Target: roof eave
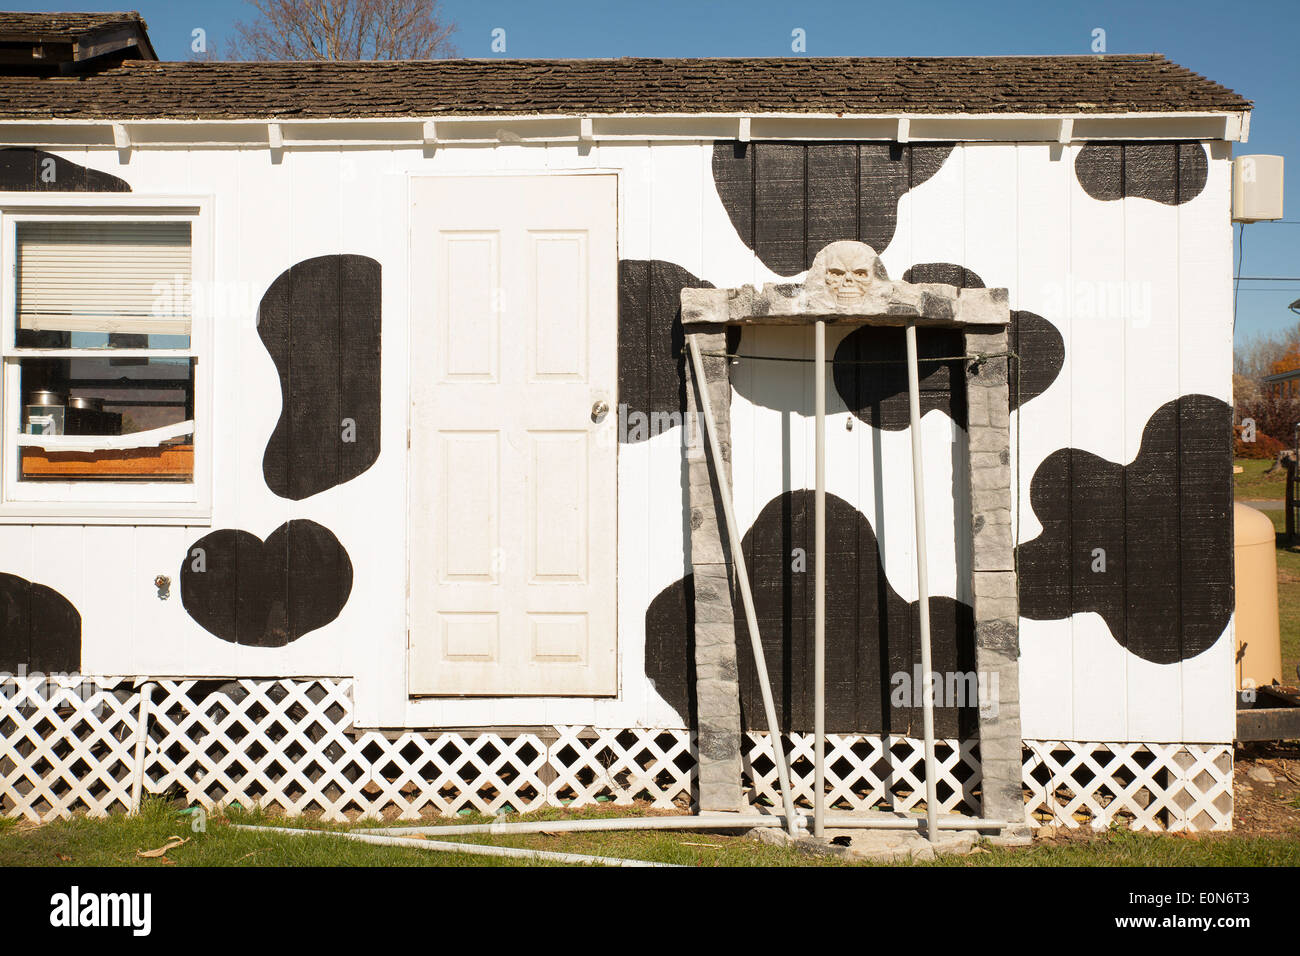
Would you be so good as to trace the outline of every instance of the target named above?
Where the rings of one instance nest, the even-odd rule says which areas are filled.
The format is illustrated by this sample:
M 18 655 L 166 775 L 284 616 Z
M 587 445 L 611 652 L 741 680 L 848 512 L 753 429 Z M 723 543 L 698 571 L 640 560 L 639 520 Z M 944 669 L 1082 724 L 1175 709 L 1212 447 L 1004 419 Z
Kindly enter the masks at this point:
M 122 148 L 123 141 L 134 147 L 246 148 L 439 146 L 583 142 L 751 140 L 840 140 L 902 142 L 1013 142 L 1062 144 L 1099 141 L 1178 140 L 1245 142 L 1249 127 L 1250 110 L 1211 110 L 1108 113 L 1089 112 L 964 114 L 960 113 L 801 113 L 779 112 L 494 114 L 376 116 L 195 118 L 134 119 L 122 117 L 55 119 L 0 117 L 4 141 L 12 145 Z
M 139 51 L 141 60 L 158 61 L 157 56 L 142 21 L 120 21 L 95 28 L 77 37 L 74 43 L 74 62 L 81 64 L 98 58 L 133 49 Z

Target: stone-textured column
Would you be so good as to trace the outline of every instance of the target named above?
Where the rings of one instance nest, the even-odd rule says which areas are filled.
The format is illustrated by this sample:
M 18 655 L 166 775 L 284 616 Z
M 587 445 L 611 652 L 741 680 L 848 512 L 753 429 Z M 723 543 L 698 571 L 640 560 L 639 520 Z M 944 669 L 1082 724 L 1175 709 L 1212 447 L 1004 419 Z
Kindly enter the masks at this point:
M 709 397 L 726 472 L 721 483 L 713 470 L 702 413 L 698 411 L 693 368 L 688 355 L 688 471 L 690 522 L 690 555 L 694 581 L 696 696 L 699 808 L 707 811 L 743 809 L 740 705 L 729 544 L 719 493 L 720 487 L 730 488 L 730 417 L 731 389 L 727 360 L 719 356 L 726 350 L 725 331 L 720 327 L 688 333 L 704 353 L 718 353 L 704 356 L 704 387 Z
M 972 536 L 972 585 L 977 667 L 981 690 L 987 689 L 989 699 L 980 700 L 980 747 L 984 817 L 1018 823 L 1026 819 L 1022 791 L 1022 742 L 1019 709 L 1018 644 L 1018 598 L 1011 510 L 1012 461 L 1010 447 L 1008 371 L 1008 334 L 1006 328 L 971 327 L 965 332 L 966 354 L 1000 355 L 973 366 L 966 375 Z

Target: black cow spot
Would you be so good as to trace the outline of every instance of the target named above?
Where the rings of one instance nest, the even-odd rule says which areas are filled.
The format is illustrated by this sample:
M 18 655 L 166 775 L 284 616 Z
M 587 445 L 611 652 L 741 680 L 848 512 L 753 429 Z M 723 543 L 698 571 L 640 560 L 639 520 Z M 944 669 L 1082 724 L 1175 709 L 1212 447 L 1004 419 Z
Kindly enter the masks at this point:
M 1087 144 L 1079 150 L 1074 165 L 1076 177 L 1082 189 L 1092 198 L 1102 201 L 1112 201 L 1128 197 L 1143 198 L 1171 206 L 1188 202 L 1203 192 L 1208 176 L 1208 161 L 1204 146 L 1198 143 L 1154 142 Z
M 896 431 L 909 428 L 910 420 L 905 330 L 899 327 L 861 326 L 846 336 L 835 350 L 832 363 L 832 377 L 839 396 L 853 415 L 874 428 Z M 938 409 L 963 427 L 966 423 L 965 337 L 959 328 L 924 328 L 917 331 L 920 414 Z
M 720 200 L 740 238 L 770 270 L 780 275 L 795 275 L 809 268 L 818 251 L 836 240 L 859 240 L 882 253 L 894 237 L 899 199 L 909 190 L 922 184 L 936 173 L 953 150 L 953 143 L 907 145 L 880 143 L 760 143 L 716 142 L 712 158 L 713 176 Z
M 353 569 L 346 550 L 328 529 L 310 520 L 297 519 L 280 526 L 264 542 L 249 532 L 226 528 L 209 533 L 191 545 L 180 569 L 182 604 L 194 620 L 221 640 L 245 646 L 282 647 L 335 620 L 345 605 L 352 589 Z
M 299 501 L 351 480 L 372 466 L 380 453 L 381 339 L 381 264 L 360 255 L 328 255 L 299 262 L 281 274 L 262 297 L 257 330 L 275 365 L 281 382 L 282 412 L 264 452 L 263 471 L 267 486 L 278 496 Z
M 909 427 L 905 339 L 903 329 L 863 326 L 842 339 L 833 359 L 833 379 L 841 399 L 855 416 L 876 428 L 899 430 Z M 1018 370 L 1013 363 L 1008 392 L 1012 411 L 1046 390 L 1058 377 L 1064 362 L 1064 339 L 1053 324 L 1033 312 L 1014 310 L 1010 314 L 1009 345 L 1019 362 Z M 964 426 L 966 419 L 964 362 L 950 357 L 966 355 L 964 335 L 957 329 L 918 329 L 918 362 L 921 414 L 936 408 Z M 918 283 L 942 283 L 961 288 L 986 288 L 985 283 L 975 271 L 953 263 L 936 262 L 912 265 L 903 275 L 903 281 Z
M 47 152 L 29 148 L 0 148 L 0 191 L 99 192 L 132 192 L 130 185 L 118 177 L 80 165 Z
M 1019 361 L 1018 369 L 1013 363 L 1009 387 L 1010 408 L 1014 410 L 1046 391 L 1059 375 L 1064 363 L 1064 340 L 1058 329 L 1049 321 L 1038 314 L 1023 310 L 1011 310 L 1010 315 L 1009 342 L 1014 362 Z M 962 288 L 987 288 L 979 274 L 959 265 L 939 262 L 914 265 L 905 272 L 903 280 L 918 283 L 943 283 Z
M 827 494 L 826 726 L 829 733 L 920 733 L 920 700 L 909 695 L 900 707 L 890 704 L 899 674 L 914 682 L 920 658 L 918 606 L 895 593 L 885 576 L 873 530 L 863 515 L 841 498 Z M 813 731 L 813 491 L 803 490 L 778 496 L 765 507 L 743 540 L 767 667 L 783 731 Z M 646 672 L 663 699 L 694 724 L 693 575 L 666 587 L 651 603 L 646 613 Z M 974 674 L 974 634 L 972 609 L 950 597 L 930 597 L 933 669 L 944 674 Z M 743 726 L 748 730 L 767 730 L 742 602 L 733 596 Z M 971 693 L 958 707 L 950 696 L 935 712 L 936 732 L 943 736 L 968 736 L 976 733 L 978 702 Z M 795 549 L 809 558 L 798 562 Z
M 987 287 L 980 276 L 972 270 L 958 264 L 943 262 L 916 263 L 904 272 L 903 281 L 911 283 L 941 283 L 951 285 L 961 289 L 965 288 L 982 289 Z
M 21 667 L 30 673 L 78 673 L 81 666 L 81 616 L 75 607 L 62 595 L 48 586 L 32 582 L 14 574 L 0 573 L 0 671 L 16 673 Z
M 623 260 L 619 262 L 619 346 L 620 441 L 634 444 L 681 425 L 686 408 L 685 339 L 681 323 L 680 295 L 683 288 L 714 288 L 679 265 L 660 260 Z M 734 351 L 740 335 L 739 327 L 727 332 L 728 349 Z
M 1214 398 L 1193 393 L 1162 405 L 1146 423 L 1138 456 L 1126 467 L 1074 448 L 1053 451 L 1039 466 L 1030 484 L 1030 501 L 1043 533 L 1018 547 L 1021 616 L 1037 620 L 1060 619 L 1091 610 L 1103 617 L 1116 641 L 1141 658 L 1161 665 L 1186 660 L 1203 653 L 1219 639 L 1233 609 L 1232 450 L 1232 407 Z
M 1063 367 L 1065 355 L 1064 339 L 1054 324 L 1038 314 L 1022 310 L 1012 310 L 1010 314 L 1009 345 L 1015 356 L 1008 385 L 1010 408 L 1015 410 L 1044 392 L 1055 382 Z

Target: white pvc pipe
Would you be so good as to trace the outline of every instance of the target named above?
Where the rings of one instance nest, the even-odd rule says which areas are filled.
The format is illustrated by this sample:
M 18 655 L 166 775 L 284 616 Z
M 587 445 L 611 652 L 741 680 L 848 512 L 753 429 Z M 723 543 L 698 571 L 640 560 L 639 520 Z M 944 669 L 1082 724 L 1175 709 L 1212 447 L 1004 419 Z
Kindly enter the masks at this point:
M 908 322 L 905 330 L 908 376 L 914 505 L 921 667 L 923 685 L 922 706 L 924 742 L 927 836 L 933 842 L 937 836 L 937 797 L 934 728 L 927 551 L 924 493 L 924 484 L 916 329 L 915 322 Z
M 862 829 L 917 830 L 929 826 L 928 821 L 924 822 L 918 818 L 898 818 L 876 819 L 830 814 L 827 825 L 832 829 Z M 963 817 L 942 817 L 935 822 L 935 831 L 952 830 L 1002 830 L 1012 825 L 1004 822 Z
M 814 667 L 815 699 L 814 704 L 815 774 L 813 798 L 814 816 L 814 837 L 824 837 L 825 797 L 825 641 L 826 537 L 826 453 L 825 419 L 826 411 L 826 327 L 824 319 L 815 322 L 815 463 L 814 582 L 815 599 L 814 612 Z
M 383 846 L 394 846 L 439 852 L 448 852 L 575 864 L 593 864 L 623 867 L 678 867 L 672 864 L 598 856 L 475 844 L 450 843 L 413 838 L 390 837 L 363 833 L 235 824 L 234 829 L 259 832 L 267 832 L 298 836 L 326 836 Z
M 140 700 L 134 746 L 131 797 L 131 806 L 128 815 L 133 816 L 138 814 L 142 804 L 148 720 L 154 683 L 148 680 L 140 687 Z
M 512 834 L 640 830 L 738 829 L 779 828 L 785 826 L 785 817 L 780 815 L 743 815 L 719 816 L 706 814 L 695 816 L 659 816 L 565 820 L 498 822 L 483 824 L 426 824 L 358 829 L 351 832 L 378 834 L 413 833 L 455 835 L 478 834 Z
M 744 830 L 784 827 L 785 817 L 778 815 L 737 815 L 730 817 L 706 816 L 674 816 L 502 822 L 479 824 L 418 824 L 356 829 L 347 832 L 374 835 L 422 834 L 427 835 L 460 836 L 474 834 L 498 835 L 546 833 L 605 832 L 644 830 Z M 913 830 L 922 828 L 923 821 L 917 817 L 831 813 L 825 818 L 829 829 L 866 829 Z M 937 830 L 1003 829 L 1010 825 L 1005 822 L 950 815 L 937 819 Z
M 716 432 L 716 426 L 708 393 L 699 346 L 694 334 L 687 334 L 688 342 L 701 411 L 705 421 L 708 444 L 718 481 L 719 491 L 738 584 L 741 592 L 762 698 L 780 784 L 783 806 L 790 834 L 795 835 L 799 819 L 795 812 L 788 768 L 786 762 L 764 653 L 759 634 L 756 612 L 741 544 L 740 529 L 734 514 L 725 464 Z

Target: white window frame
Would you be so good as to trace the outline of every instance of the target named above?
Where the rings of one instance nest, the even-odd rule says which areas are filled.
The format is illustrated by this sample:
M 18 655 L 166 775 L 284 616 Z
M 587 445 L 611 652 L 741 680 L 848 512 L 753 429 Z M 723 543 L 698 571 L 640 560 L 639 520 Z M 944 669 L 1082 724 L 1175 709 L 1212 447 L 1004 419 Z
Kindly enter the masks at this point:
M 41 194 L 0 192 L 0 315 L 3 319 L 0 347 L 0 524 L 146 524 L 210 525 L 213 430 L 212 387 L 214 353 L 211 323 L 201 290 L 212 288 L 211 196 L 119 194 Z M 19 349 L 15 344 L 17 321 L 16 225 L 22 221 L 188 221 L 191 226 L 191 284 L 195 291 L 189 349 Z M 193 358 L 195 417 L 193 482 L 112 481 L 26 482 L 18 481 L 18 446 L 15 440 L 21 419 L 20 361 L 24 358 Z

